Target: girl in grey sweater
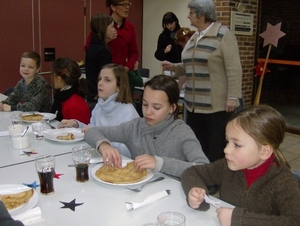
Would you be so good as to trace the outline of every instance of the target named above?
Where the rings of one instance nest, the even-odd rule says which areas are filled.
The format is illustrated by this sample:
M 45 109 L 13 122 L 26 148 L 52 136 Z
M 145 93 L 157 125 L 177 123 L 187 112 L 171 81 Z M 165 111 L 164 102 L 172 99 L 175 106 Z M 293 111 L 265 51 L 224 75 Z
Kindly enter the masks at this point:
M 177 82 L 171 77 L 163 75 L 157 75 L 146 83 L 143 98 L 143 107 L 142 107 L 144 118 L 136 118 L 128 122 L 123 123 L 118 126 L 104 127 L 96 127 L 88 129 L 85 133 L 85 140 L 92 146 L 96 147 L 97 151 L 106 159 L 108 166 L 121 167 L 122 161 L 119 151 L 111 146 L 110 142 L 120 142 L 125 144 L 130 151 L 137 170 L 146 169 L 150 169 L 156 172 L 162 172 L 176 177 L 180 177 L 183 171 L 189 167 L 198 164 L 204 164 L 209 162 L 203 152 L 200 144 L 193 132 L 182 120 L 178 119 L 178 110 L 179 90 Z

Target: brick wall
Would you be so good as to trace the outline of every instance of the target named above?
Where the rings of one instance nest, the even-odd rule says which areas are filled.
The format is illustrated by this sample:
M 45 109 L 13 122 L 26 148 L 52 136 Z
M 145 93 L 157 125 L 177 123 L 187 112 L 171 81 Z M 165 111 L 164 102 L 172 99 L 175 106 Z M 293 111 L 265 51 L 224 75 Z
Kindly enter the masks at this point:
M 242 92 L 246 107 L 247 106 L 251 105 L 252 101 L 253 76 L 254 75 L 253 66 L 256 64 L 255 61 L 256 38 L 257 32 L 257 23 L 258 15 L 257 17 L 258 9 L 258 0 L 217 0 L 215 1 L 218 13 L 217 18 L 223 25 L 230 26 L 230 19 L 231 11 L 237 11 L 236 7 L 237 7 L 239 3 L 243 3 L 245 9 L 244 13 L 249 13 L 254 14 L 254 23 L 253 34 L 252 36 L 236 35 L 238 42 L 241 62 L 243 70 L 242 88 Z

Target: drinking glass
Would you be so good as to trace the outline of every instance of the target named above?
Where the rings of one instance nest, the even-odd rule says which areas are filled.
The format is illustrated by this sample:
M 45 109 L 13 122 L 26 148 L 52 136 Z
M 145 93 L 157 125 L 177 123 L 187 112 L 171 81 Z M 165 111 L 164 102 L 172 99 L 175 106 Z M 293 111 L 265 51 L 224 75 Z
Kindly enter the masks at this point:
M 76 146 L 72 148 L 72 158 L 76 168 L 76 181 L 79 182 L 85 182 L 89 180 L 89 177 L 88 168 L 91 156 L 90 150 L 91 148 L 87 146 L 79 145 L 81 146 Z
M 164 212 L 158 215 L 157 220 L 157 226 L 185 226 L 186 217 L 182 214 L 178 212 L 168 211 L 169 212 Z
M 17 111 L 12 111 L 10 115 L 11 123 L 14 125 L 20 124 L 22 120 L 21 119 L 21 112 Z
M 54 156 L 48 155 L 44 155 L 36 157 L 35 162 L 35 166 L 39 177 L 40 183 L 40 190 L 41 194 L 47 195 L 55 193 L 54 192 L 54 186 L 53 181 L 55 169 L 55 160 Z
M 45 122 L 34 122 L 36 123 L 32 123 L 32 128 L 33 132 L 35 135 L 36 140 L 43 140 L 44 138 L 44 137 L 46 130 L 46 126 Z

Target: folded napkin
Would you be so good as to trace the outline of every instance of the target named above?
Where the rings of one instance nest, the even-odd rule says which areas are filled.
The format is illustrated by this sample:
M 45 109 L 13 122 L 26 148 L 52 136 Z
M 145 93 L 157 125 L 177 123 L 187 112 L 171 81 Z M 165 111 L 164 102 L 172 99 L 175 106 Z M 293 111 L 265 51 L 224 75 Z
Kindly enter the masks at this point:
M 33 208 L 17 215 L 11 217 L 15 220 L 18 220 L 22 222 L 25 226 L 30 225 L 31 225 L 44 221 L 44 220 L 41 215 L 41 211 L 39 207 L 34 207 L 36 208 Z
M 205 194 L 204 197 L 205 202 L 208 203 L 217 208 L 221 207 L 221 202 L 215 201 L 210 198 Z
M 158 192 L 147 197 L 144 201 L 137 203 L 130 202 L 126 202 L 125 201 L 127 210 L 131 210 L 139 208 L 144 206 L 155 202 L 171 194 L 171 191 L 169 190 L 164 190 L 159 192 Z

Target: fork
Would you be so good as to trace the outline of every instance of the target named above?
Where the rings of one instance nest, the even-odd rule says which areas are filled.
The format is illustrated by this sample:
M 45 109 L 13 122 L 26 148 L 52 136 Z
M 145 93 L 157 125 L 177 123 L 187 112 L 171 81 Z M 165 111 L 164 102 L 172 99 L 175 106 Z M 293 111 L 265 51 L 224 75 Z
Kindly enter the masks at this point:
M 130 190 L 133 191 L 138 192 L 142 191 L 143 187 L 148 184 L 154 182 L 160 181 L 166 179 L 163 177 L 159 177 L 155 179 L 147 182 L 142 185 L 139 187 L 133 188 L 125 187 L 125 188 Z
M 45 120 L 48 125 L 53 129 L 57 129 L 55 127 L 50 124 L 49 119 L 47 119 Z

